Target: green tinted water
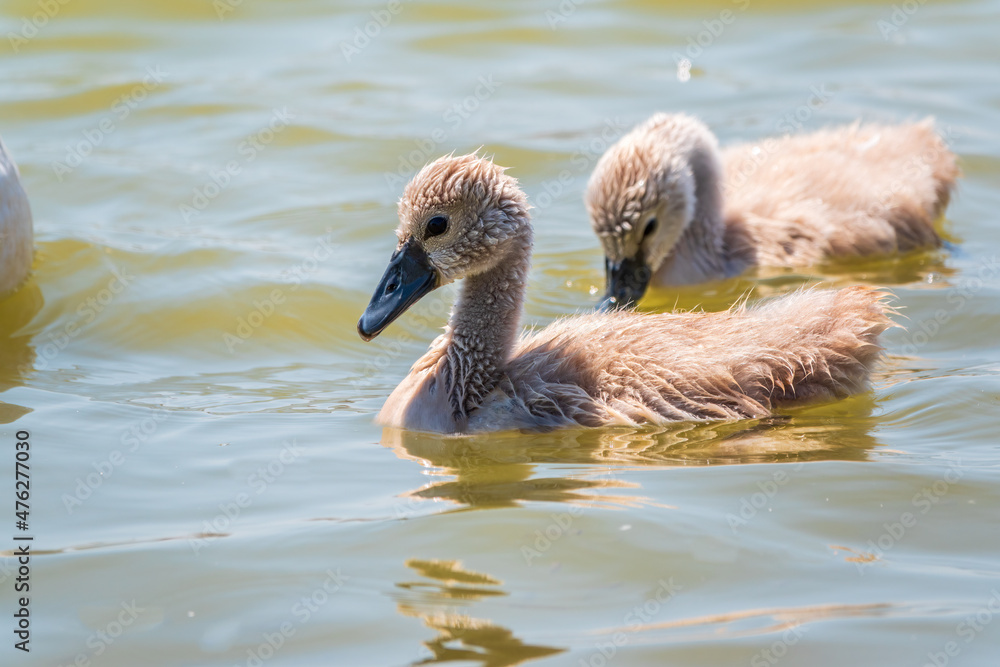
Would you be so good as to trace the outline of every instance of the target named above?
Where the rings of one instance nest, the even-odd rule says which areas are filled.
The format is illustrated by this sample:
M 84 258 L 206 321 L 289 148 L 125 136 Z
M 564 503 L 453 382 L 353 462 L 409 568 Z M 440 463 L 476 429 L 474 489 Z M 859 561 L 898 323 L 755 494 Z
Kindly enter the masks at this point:
M 29 429 L 32 443 L 32 652 L 13 651 L 13 512 L 5 515 L 0 591 L 4 665 L 395 665 L 449 662 L 466 665 L 993 665 L 1000 650 L 1000 528 L 998 204 L 1000 75 L 996 1 L 913 4 L 776 2 L 384 3 L 70 0 L 22 42 L 45 2 L 7 1 L 0 10 L 0 132 L 20 164 L 35 215 L 38 253 L 34 279 L 0 307 L 0 438 L 4 469 L 13 472 L 15 431 Z M 806 283 L 890 285 L 906 327 L 886 334 L 888 356 L 869 395 L 763 422 L 451 439 L 376 428 L 373 414 L 443 323 L 452 291 L 434 295 L 406 316 L 370 345 L 358 339 L 354 325 L 392 250 L 396 200 L 406 179 L 429 158 L 483 146 L 520 179 L 535 206 L 536 248 L 526 319 L 536 325 L 595 303 L 603 281 L 600 251 L 587 226 L 581 191 L 606 144 L 656 110 L 685 110 L 706 119 L 725 143 L 842 122 L 937 116 L 966 173 L 943 227 L 953 246 L 939 252 L 839 268 L 830 273 L 773 274 L 663 294 L 643 307 L 725 307 L 749 289 L 753 299 Z M 8 508 L 14 491 L 10 473 L 0 491 Z

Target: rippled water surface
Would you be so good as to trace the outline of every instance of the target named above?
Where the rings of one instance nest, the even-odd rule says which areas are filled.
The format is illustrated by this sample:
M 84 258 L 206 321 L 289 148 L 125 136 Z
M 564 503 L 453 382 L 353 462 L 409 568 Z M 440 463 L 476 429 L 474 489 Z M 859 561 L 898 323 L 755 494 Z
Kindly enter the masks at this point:
M 1000 1 L 914 3 L 697 2 L 415 2 L 11 0 L 0 5 L 0 133 L 19 162 L 35 215 L 37 255 L 33 279 L 0 305 L 0 436 L 3 474 L 1 661 L 5 665 L 593 665 L 995 665 L 1000 649 L 1000 418 L 1000 194 Z M 410 314 L 369 345 L 358 339 L 354 325 L 394 246 L 395 202 L 414 169 L 439 154 L 483 148 L 520 179 L 535 206 L 536 247 L 525 318 L 534 325 L 594 304 L 603 280 L 600 253 L 586 222 L 581 191 L 606 143 L 655 110 L 686 110 L 705 119 L 725 143 L 863 119 L 892 121 L 934 115 L 961 160 L 964 177 L 941 228 L 951 243 L 941 251 L 814 272 L 770 274 L 658 295 L 643 308 L 724 308 L 746 291 L 754 299 L 811 283 L 890 285 L 904 324 L 886 334 L 887 356 L 868 395 L 759 422 L 450 439 L 378 428 L 373 414 L 441 326 L 453 291 L 443 290 Z M 13 441 L 20 429 L 31 431 L 32 652 L 13 650 Z

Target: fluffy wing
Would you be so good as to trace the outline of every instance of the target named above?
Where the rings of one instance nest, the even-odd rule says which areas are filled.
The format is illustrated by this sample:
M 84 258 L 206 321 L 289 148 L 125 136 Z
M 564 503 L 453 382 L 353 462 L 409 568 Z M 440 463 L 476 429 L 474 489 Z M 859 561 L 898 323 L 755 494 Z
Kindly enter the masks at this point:
M 512 391 L 536 419 L 556 426 L 570 421 L 587 425 L 765 417 L 775 406 L 839 398 L 864 390 L 881 350 L 877 337 L 892 324 L 886 315 L 886 293 L 859 286 L 838 291 L 805 290 L 752 307 L 739 306 L 722 313 L 649 314 L 621 313 L 583 315 L 565 319 L 520 340 L 507 369 Z
M 941 244 L 933 225 L 946 206 L 959 173 L 954 155 L 935 131 L 930 118 L 918 123 L 893 126 L 859 124 L 728 148 L 724 153 L 726 217 L 737 238 L 748 234 L 757 253 L 756 263 L 764 265 L 805 265 L 840 256 L 876 255 Z

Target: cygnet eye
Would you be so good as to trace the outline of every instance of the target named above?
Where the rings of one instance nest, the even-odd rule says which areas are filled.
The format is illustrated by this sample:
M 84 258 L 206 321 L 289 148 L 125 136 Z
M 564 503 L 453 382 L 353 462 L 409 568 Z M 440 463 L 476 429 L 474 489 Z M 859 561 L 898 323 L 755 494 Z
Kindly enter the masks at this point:
M 648 238 L 651 234 L 655 232 L 657 225 L 657 220 L 655 217 L 650 219 L 647 223 L 643 233 L 643 239 Z
M 429 220 L 426 226 L 425 238 L 428 238 L 442 234 L 447 231 L 448 221 L 446 217 L 442 216 L 435 216 Z

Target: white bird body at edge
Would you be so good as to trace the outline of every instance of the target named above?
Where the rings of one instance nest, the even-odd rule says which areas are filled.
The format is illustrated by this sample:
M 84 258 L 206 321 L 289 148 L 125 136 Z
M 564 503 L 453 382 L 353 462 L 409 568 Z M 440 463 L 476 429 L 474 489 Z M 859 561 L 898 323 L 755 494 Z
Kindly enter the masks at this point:
M 21 184 L 17 166 L 0 139 L 0 299 L 12 292 L 26 280 L 31 268 L 33 257 L 33 229 L 31 212 L 26 194 Z

